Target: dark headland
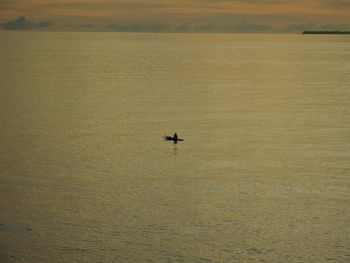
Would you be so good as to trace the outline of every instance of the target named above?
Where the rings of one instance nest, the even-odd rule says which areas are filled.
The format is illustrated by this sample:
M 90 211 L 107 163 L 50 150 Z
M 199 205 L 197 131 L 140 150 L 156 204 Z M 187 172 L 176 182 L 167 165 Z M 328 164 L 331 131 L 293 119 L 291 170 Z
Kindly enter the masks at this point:
M 346 34 L 350 34 L 350 31 L 303 31 L 302 35 L 303 34 L 342 34 L 340 35 Z

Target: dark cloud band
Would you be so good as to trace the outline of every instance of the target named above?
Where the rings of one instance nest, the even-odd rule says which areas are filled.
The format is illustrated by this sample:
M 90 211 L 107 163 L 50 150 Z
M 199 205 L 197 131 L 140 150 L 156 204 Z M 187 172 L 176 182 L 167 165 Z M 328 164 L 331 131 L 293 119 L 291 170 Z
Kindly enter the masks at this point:
M 53 22 L 49 21 L 33 22 L 29 21 L 24 17 L 22 16 L 15 20 L 10 21 L 2 24 L 2 27 L 7 30 L 27 30 L 44 28 L 51 27 L 53 24 Z

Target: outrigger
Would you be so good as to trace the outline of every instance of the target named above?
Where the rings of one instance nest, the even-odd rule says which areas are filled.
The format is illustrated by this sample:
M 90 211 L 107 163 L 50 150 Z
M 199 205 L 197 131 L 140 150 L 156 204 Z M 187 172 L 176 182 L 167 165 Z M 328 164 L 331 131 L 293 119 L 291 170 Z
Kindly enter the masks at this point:
M 168 135 L 163 136 L 163 139 L 166 140 L 170 141 L 174 141 L 174 143 L 177 143 L 179 141 L 184 141 L 183 139 L 179 138 L 178 137 L 176 133 L 175 132 L 174 136 L 166 136 Z

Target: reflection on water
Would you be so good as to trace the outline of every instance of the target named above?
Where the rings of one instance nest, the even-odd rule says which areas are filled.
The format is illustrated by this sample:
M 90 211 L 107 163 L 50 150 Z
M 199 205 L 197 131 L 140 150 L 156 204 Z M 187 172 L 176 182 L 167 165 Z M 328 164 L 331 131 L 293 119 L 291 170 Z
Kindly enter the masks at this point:
M 177 155 L 177 147 L 175 143 L 174 146 L 174 155 Z
M 0 146 L 0 262 L 168 262 L 349 262 L 349 127 L 350 46 L 348 36 L 166 34 L 67 33 L 1 32 L 0 55 Z M 177 131 L 186 140 L 176 144 L 161 139 L 162 131 Z

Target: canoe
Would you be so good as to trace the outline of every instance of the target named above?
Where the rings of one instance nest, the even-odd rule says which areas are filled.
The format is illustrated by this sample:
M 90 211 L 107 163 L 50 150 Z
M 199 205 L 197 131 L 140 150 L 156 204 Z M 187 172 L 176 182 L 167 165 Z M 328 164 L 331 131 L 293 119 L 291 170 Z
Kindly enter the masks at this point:
M 166 140 L 177 142 L 178 141 L 184 141 L 184 140 L 180 138 L 176 138 L 176 140 L 174 137 L 165 135 L 164 137 L 163 135 L 163 139 Z

